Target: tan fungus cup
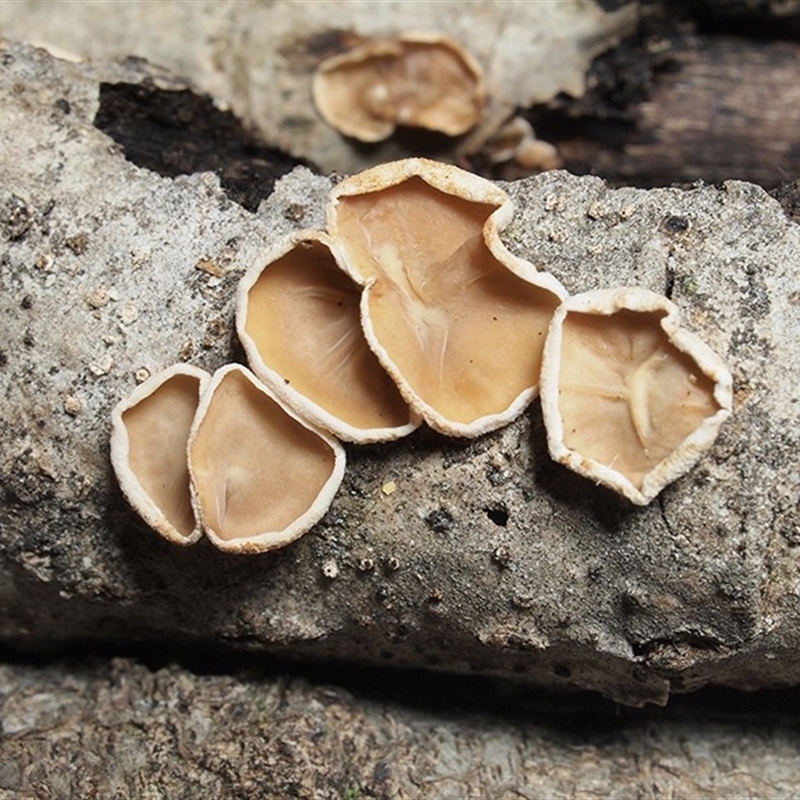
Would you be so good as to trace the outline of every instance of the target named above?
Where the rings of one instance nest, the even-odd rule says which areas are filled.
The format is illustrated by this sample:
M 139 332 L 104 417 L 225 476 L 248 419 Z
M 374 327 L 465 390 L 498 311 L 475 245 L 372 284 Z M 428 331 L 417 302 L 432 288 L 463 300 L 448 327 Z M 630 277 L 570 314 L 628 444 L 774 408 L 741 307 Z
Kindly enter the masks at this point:
M 253 371 L 294 413 L 346 441 L 361 443 L 393 440 L 406 435 L 420 426 L 420 416 L 412 411 L 368 345 L 360 324 L 359 307 L 361 289 L 338 264 L 335 243 L 322 232 L 300 231 L 290 235 L 266 251 L 240 281 L 237 298 L 236 328 Z
M 396 39 L 369 41 L 347 52 L 324 61 L 315 72 L 312 87 L 314 102 L 322 118 L 339 132 L 366 142 L 376 142 L 388 138 L 398 125 L 412 126 L 440 132 L 452 136 L 463 134 L 477 123 L 481 116 L 485 100 L 485 89 L 481 67 L 470 54 L 454 41 L 437 33 L 407 34 Z
M 159 372 L 137 387 L 113 409 L 110 446 L 112 464 L 120 486 L 127 500 L 148 525 L 168 540 L 181 545 L 193 544 L 203 533 L 192 508 L 186 452 L 189 433 L 201 395 L 210 379 L 209 373 L 191 365 L 179 364 Z
M 712 445 L 732 406 L 732 376 L 722 360 L 700 339 L 680 327 L 678 308 L 665 297 L 637 287 L 593 291 L 571 297 L 556 310 L 546 341 L 541 378 L 541 403 L 551 457 L 591 480 L 612 489 L 639 506 L 649 503 L 665 486 L 687 472 Z
M 295 540 L 320 520 L 330 505 L 343 477 L 345 465 L 345 450 L 335 438 L 317 429 L 285 408 L 249 370 L 237 364 L 230 364 L 217 370 L 203 395 L 189 435 L 188 462 L 193 506 L 211 542 L 221 550 L 237 553 L 258 553 L 282 547 Z

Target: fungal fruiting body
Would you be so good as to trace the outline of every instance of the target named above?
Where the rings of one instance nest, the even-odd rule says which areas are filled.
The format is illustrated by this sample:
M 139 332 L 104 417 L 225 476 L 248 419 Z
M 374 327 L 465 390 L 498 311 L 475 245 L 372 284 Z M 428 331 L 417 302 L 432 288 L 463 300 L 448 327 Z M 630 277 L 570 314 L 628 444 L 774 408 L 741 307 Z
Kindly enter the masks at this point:
M 395 39 L 368 41 L 347 52 L 324 61 L 316 71 L 313 82 L 313 97 L 318 110 L 325 121 L 340 132 L 366 142 L 377 142 L 389 137 L 397 125 L 420 127 L 454 136 L 464 133 L 475 125 L 481 115 L 485 98 L 482 70 L 471 55 L 451 39 L 435 33 L 408 34 Z
M 194 366 L 178 364 L 152 377 L 119 403 L 112 412 L 111 461 L 124 495 L 149 526 L 170 541 L 184 545 L 196 542 L 204 531 L 213 544 L 225 551 L 254 553 L 274 549 L 292 541 L 312 527 L 326 511 L 343 477 L 345 454 L 339 442 L 288 412 L 251 373 L 238 365 L 227 365 L 212 376 Z
M 338 265 L 333 241 L 323 233 L 302 230 L 287 237 L 265 253 L 240 281 L 237 305 L 237 329 L 253 372 L 284 402 L 299 415 L 346 441 L 361 442 L 387 441 L 406 435 L 419 426 L 419 416 L 413 413 L 365 341 L 359 317 L 360 288 Z
M 556 310 L 548 333 L 542 368 L 541 402 L 551 456 L 575 471 L 624 495 L 635 504 L 644 505 L 654 498 L 664 486 L 687 472 L 713 443 L 721 425 L 730 412 L 732 401 L 732 378 L 724 363 L 698 338 L 680 327 L 677 307 L 666 298 L 643 289 L 621 288 L 589 292 L 571 297 Z
M 496 165 L 510 163 L 523 170 L 532 171 L 542 171 L 560 168 L 563 164 L 555 146 L 537 138 L 531 124 L 521 116 L 515 116 L 496 131 L 483 145 L 481 149 L 482 155 L 492 164 Z
M 457 168 L 423 159 L 409 159 L 378 166 L 347 179 L 334 188 L 329 213 L 329 230 L 341 249 L 343 265 L 363 288 L 361 317 L 367 341 L 410 405 L 437 431 L 456 436 L 476 436 L 508 423 L 521 412 L 537 392 L 544 337 L 555 309 L 566 293 L 557 280 L 507 251 L 498 234 L 514 212 L 509 197 L 492 183 Z
M 284 546 L 310 529 L 326 512 L 343 477 L 346 456 L 338 441 L 289 412 L 252 373 L 239 365 L 230 364 L 217 371 L 203 395 L 189 435 L 188 460 L 193 505 L 209 539 L 222 550 L 244 553 L 262 552 Z
M 206 372 L 190 365 L 176 365 L 153 376 L 139 386 L 112 410 L 111 461 L 121 488 L 129 502 L 149 525 L 167 539 L 178 544 L 191 544 L 201 536 L 201 527 L 193 512 L 186 456 L 187 441 L 201 394 L 210 377 Z
M 343 478 L 346 453 L 336 437 L 357 443 L 398 439 L 424 422 L 447 436 L 479 436 L 516 418 L 539 391 L 550 454 L 556 461 L 644 506 L 666 485 L 687 472 L 713 443 L 732 406 L 732 378 L 724 363 L 698 338 L 680 327 L 677 307 L 665 297 L 637 288 L 599 290 L 570 297 L 555 278 L 508 252 L 499 235 L 514 211 L 507 195 L 492 183 L 450 165 L 415 158 L 384 164 L 341 181 L 330 193 L 327 232 L 297 231 L 269 248 L 241 280 L 237 301 L 237 331 L 256 375 L 240 365 L 226 365 L 212 376 L 194 367 L 179 364 L 147 380 L 112 412 L 111 460 L 124 494 L 149 525 L 170 541 L 189 545 L 205 533 L 214 545 L 228 552 L 257 553 L 285 546 L 310 529 L 326 512 Z

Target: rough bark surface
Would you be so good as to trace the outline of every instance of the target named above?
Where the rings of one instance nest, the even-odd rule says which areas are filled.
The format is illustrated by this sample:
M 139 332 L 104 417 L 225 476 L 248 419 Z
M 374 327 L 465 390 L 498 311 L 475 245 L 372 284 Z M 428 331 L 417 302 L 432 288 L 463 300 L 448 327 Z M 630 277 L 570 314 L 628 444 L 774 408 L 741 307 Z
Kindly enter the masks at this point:
M 417 800 L 421 798 L 456 800 L 566 798 L 714 798 L 725 797 L 790 798 L 798 795 L 796 724 L 775 701 L 759 700 L 760 722 L 753 721 L 752 707 L 733 712 L 719 712 L 720 696 L 694 714 L 679 706 L 658 715 L 596 707 L 590 715 L 584 707 L 540 697 L 529 698 L 524 715 L 493 714 L 486 708 L 468 711 L 367 697 L 342 688 L 283 676 L 197 675 L 175 666 L 154 671 L 125 658 L 107 664 L 59 663 L 43 668 L 0 665 L 0 799 L 5 800 L 42 800 L 89 797 L 188 800 L 199 798 L 305 798 L 309 800 Z
M 734 373 L 737 407 L 715 447 L 692 472 L 645 509 L 636 509 L 549 461 L 537 405 L 505 430 L 471 442 L 447 440 L 424 430 L 392 446 L 350 448 L 348 476 L 330 512 L 312 532 L 282 552 L 255 557 L 224 556 L 204 543 L 183 550 L 158 539 L 126 506 L 109 470 L 107 441 L 110 408 L 135 385 L 136 375 L 185 359 L 211 369 L 241 355 L 232 335 L 232 298 L 238 276 L 270 241 L 295 227 L 321 226 L 328 180 L 301 168 L 283 179 L 255 215 L 229 199 L 211 173 L 165 178 L 131 164 L 95 125 L 100 82 L 140 80 L 129 65 L 115 68 L 69 64 L 28 48 L 5 44 L 0 54 L 2 212 L 0 407 L 0 639 L 19 647 L 47 647 L 59 642 L 98 639 L 191 642 L 308 658 L 326 658 L 498 675 L 540 686 L 593 688 L 626 704 L 664 703 L 671 691 L 687 691 L 711 682 L 747 688 L 800 683 L 800 620 L 798 416 L 795 375 L 800 374 L 800 229 L 761 188 L 740 182 L 688 190 L 610 190 L 601 180 L 551 173 L 506 187 L 517 202 L 516 216 L 504 235 L 509 248 L 559 277 L 571 291 L 629 283 L 667 293 L 682 309 L 686 323 L 728 360 Z M 339 571 L 333 580 L 322 571 L 332 561 Z M 380 489 L 391 479 L 398 489 L 390 495 Z
M 324 171 L 351 172 L 376 163 L 424 151 L 444 160 L 465 159 L 473 168 L 502 177 L 518 177 L 523 169 L 513 161 L 493 166 L 481 141 L 507 117 L 517 112 L 529 118 L 541 138 L 555 145 L 568 171 L 599 175 L 615 183 L 649 186 L 701 179 L 711 183 L 737 177 L 769 188 L 800 175 L 798 68 L 800 61 L 800 4 L 792 0 L 740 0 L 736 2 L 623 2 L 619 0 L 537 3 L 471 0 L 468 13 L 459 1 L 366 4 L 357 0 L 306 3 L 211 0 L 153 5 L 145 0 L 96 0 L 90 4 L 0 3 L 0 30 L 9 38 L 32 40 L 85 57 L 106 58 L 130 54 L 161 64 L 220 99 L 271 143 L 321 166 Z M 328 127 L 314 110 L 309 86 L 314 69 L 322 59 L 354 44 L 360 36 L 385 36 L 422 28 L 444 31 L 458 40 L 485 66 L 490 106 L 478 130 L 456 139 L 404 130 L 380 145 L 360 145 Z M 209 130 L 210 152 L 176 146 L 177 135 L 164 154 L 169 161 L 193 156 L 199 167 L 203 156 L 208 167 L 225 153 L 225 139 Z M 127 152 L 152 150 L 162 139 L 143 129 L 138 142 L 126 142 Z M 136 91 L 157 111 L 159 102 L 142 86 Z M 184 118 L 187 110 L 175 108 L 173 117 Z M 239 178 L 255 174 L 250 164 Z

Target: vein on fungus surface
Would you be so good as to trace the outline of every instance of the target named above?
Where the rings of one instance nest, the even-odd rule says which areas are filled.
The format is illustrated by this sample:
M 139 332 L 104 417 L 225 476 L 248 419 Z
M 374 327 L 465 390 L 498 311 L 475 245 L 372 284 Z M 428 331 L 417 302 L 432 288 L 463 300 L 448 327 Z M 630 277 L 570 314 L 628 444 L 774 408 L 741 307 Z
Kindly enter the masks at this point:
M 565 319 L 562 346 L 562 373 L 559 402 L 565 420 L 572 420 L 572 425 L 565 428 L 564 441 L 567 446 L 625 473 L 637 488 L 641 488 L 644 476 L 672 453 L 689 434 L 720 408 L 713 395 L 713 383 L 691 358 L 666 341 L 657 321 L 665 315 L 621 311 L 608 318 L 598 318 L 588 314 L 572 313 Z

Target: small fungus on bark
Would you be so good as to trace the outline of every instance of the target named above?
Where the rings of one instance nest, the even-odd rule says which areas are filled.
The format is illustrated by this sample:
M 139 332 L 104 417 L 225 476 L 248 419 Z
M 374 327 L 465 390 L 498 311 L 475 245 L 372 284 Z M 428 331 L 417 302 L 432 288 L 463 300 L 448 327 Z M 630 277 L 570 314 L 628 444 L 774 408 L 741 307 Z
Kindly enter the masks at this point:
M 521 116 L 515 116 L 505 124 L 482 145 L 481 152 L 492 165 L 509 163 L 527 172 L 536 172 L 561 168 L 563 163 L 555 146 L 548 142 L 538 139 L 531 124 Z
M 551 457 L 580 474 L 619 493 L 638 506 L 647 504 L 669 483 L 686 473 L 713 443 L 724 420 L 730 413 L 732 402 L 732 376 L 723 362 L 706 344 L 680 326 L 677 307 L 665 297 L 639 288 L 618 288 L 584 293 L 569 298 L 557 310 L 549 328 L 542 366 L 541 402 Z
M 369 41 L 349 51 L 326 60 L 318 68 L 313 79 L 313 95 L 318 111 L 326 122 L 340 132 L 366 142 L 376 142 L 388 138 L 398 125 L 423 128 L 454 136 L 463 134 L 475 125 L 481 116 L 485 98 L 483 75 L 480 66 L 470 54 L 454 41 L 437 33 L 422 33 L 390 39 Z
M 193 512 L 186 455 L 189 433 L 201 394 L 210 378 L 207 372 L 190 365 L 178 364 L 147 379 L 116 405 L 112 412 L 111 461 L 122 491 L 131 505 L 153 529 L 170 541 L 185 545 L 196 542 L 201 537 L 201 527 Z
M 359 315 L 360 288 L 338 264 L 335 243 L 324 233 L 300 230 L 271 247 L 246 274 L 239 285 L 237 305 L 237 329 L 253 372 L 295 413 L 344 440 L 361 443 L 395 440 L 415 430 L 420 422 L 368 346 L 362 330 Z
M 230 364 L 216 371 L 201 399 L 189 437 L 188 460 L 193 505 L 210 541 L 221 550 L 238 553 L 258 553 L 285 546 L 309 530 L 326 512 L 341 482 L 345 466 L 345 451 L 337 440 L 289 412 L 250 371 L 237 364 Z

